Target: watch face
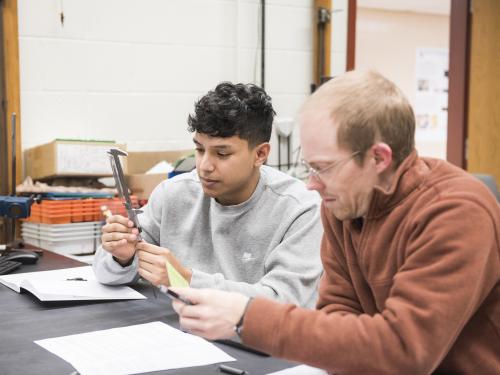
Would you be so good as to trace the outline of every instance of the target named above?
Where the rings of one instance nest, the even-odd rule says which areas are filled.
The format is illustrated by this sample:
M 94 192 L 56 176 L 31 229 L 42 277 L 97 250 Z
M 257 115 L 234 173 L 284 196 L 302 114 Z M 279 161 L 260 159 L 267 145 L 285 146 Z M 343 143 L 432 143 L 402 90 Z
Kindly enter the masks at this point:
M 239 338 L 240 337 L 241 338 L 243 327 L 244 318 L 250 304 L 253 299 L 253 297 L 250 297 L 247 302 L 243 312 L 240 318 L 240 319 L 236 324 L 234 328 L 235 331 Z
M 241 324 L 239 324 L 235 326 L 235 331 L 239 338 L 240 337 L 241 339 L 243 325 Z

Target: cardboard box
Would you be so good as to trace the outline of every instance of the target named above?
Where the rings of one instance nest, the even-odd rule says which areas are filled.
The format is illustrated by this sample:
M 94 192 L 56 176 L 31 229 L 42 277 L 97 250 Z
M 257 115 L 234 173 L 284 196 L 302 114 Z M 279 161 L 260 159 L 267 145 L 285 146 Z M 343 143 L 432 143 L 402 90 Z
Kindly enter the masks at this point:
M 145 172 L 161 161 L 166 161 L 172 164 L 179 159 L 193 153 L 193 150 L 182 150 L 178 151 L 141 152 L 129 152 L 127 157 L 128 161 L 128 175 L 126 176 L 127 184 L 131 191 L 135 195 L 140 199 L 148 199 L 155 187 L 161 182 L 167 178 L 167 174 L 162 173 L 158 174 L 145 174 Z
M 55 141 L 28 149 L 24 152 L 25 157 L 26 175 L 31 177 L 35 180 L 57 177 L 78 176 L 95 177 L 111 176 L 112 173 L 107 152 L 110 148 L 119 148 L 125 151 L 125 146 L 110 142 L 66 140 L 55 140 Z M 122 164 L 125 174 L 127 170 L 127 161 L 123 159 Z

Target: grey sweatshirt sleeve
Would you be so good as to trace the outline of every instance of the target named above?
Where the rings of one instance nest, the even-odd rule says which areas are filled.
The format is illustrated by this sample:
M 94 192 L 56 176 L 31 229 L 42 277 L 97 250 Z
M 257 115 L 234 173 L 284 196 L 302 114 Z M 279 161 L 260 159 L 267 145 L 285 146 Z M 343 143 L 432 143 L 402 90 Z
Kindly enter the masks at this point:
M 317 285 L 323 269 L 319 255 L 320 243 L 323 231 L 320 221 L 318 206 L 314 206 L 292 219 L 282 240 L 268 255 L 265 262 L 265 275 L 257 282 L 253 284 L 228 280 L 220 273 L 210 274 L 193 268 L 191 287 L 202 288 L 214 288 L 229 291 L 239 292 L 248 296 L 262 296 L 277 300 L 296 304 L 306 307 L 314 307 L 317 296 Z
M 135 256 L 131 265 L 124 267 L 114 260 L 111 254 L 110 254 L 100 246 L 96 252 L 92 266 L 97 279 L 100 282 L 107 285 L 112 285 L 133 284 L 140 278 L 137 272 L 137 257 Z

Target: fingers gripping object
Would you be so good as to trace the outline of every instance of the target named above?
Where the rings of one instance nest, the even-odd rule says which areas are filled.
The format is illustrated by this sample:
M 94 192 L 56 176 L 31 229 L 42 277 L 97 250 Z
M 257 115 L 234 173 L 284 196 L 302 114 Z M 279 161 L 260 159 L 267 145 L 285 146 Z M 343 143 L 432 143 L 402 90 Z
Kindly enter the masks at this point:
M 120 159 L 120 156 L 126 157 L 129 154 L 119 149 L 113 148 L 108 151 L 112 170 L 119 196 L 122 202 L 126 209 L 128 217 L 134 224 L 134 225 L 138 230 L 139 232 L 137 236 L 138 241 L 142 241 L 141 235 L 142 229 L 139 222 L 138 218 L 138 214 L 142 213 L 142 211 L 133 207 L 132 203 L 126 183 Z
M 129 220 L 133 222 L 134 226 L 138 229 L 137 240 L 142 241 L 141 233 L 143 229 L 140 225 L 138 215 L 144 211 L 134 208 L 130 197 L 128 187 L 126 184 L 122 166 L 120 160 L 120 156 L 125 157 L 129 155 L 125 152 L 117 148 L 113 148 L 108 151 L 112 171 L 120 198 L 126 209 Z M 155 298 L 157 298 L 157 288 L 150 282 Z M 143 231 L 152 239 L 153 237 L 145 230 Z

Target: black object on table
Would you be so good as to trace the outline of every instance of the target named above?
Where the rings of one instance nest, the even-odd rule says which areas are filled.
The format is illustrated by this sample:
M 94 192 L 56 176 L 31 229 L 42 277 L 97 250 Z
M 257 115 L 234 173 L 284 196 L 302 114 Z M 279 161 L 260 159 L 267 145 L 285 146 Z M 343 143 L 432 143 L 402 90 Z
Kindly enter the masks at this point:
M 1 259 L 18 262 L 22 264 L 34 264 L 39 260 L 39 256 L 37 253 L 30 251 L 23 250 L 21 251 L 9 251 L 3 254 L 1 258 L 0 259 Z
M 133 288 L 147 296 L 147 300 L 82 302 L 73 301 L 65 302 L 49 302 L 43 303 L 29 293 L 19 294 L 0 284 L 0 330 L 1 334 L 0 347 L 0 371 L 2 375 L 38 375 L 42 374 L 61 375 L 68 375 L 74 371 L 73 366 L 37 345 L 32 341 L 42 339 L 158 321 L 166 323 L 179 329 L 178 318 L 171 306 L 171 300 L 161 292 L 156 300 L 147 284 L 139 284 Z M 229 363 L 229 365 L 245 370 L 250 374 L 265 374 L 296 365 L 290 362 L 269 357 L 264 357 L 239 349 L 214 343 L 220 348 L 238 361 Z M 83 266 L 80 262 L 46 251 L 36 265 L 25 265 L 14 273 L 29 272 Z M 148 374 L 220 374 L 218 364 L 154 372 Z
M 6 257 L 0 257 L 0 275 L 4 275 L 10 273 L 15 270 L 19 268 L 22 264 L 20 262 L 8 260 Z

